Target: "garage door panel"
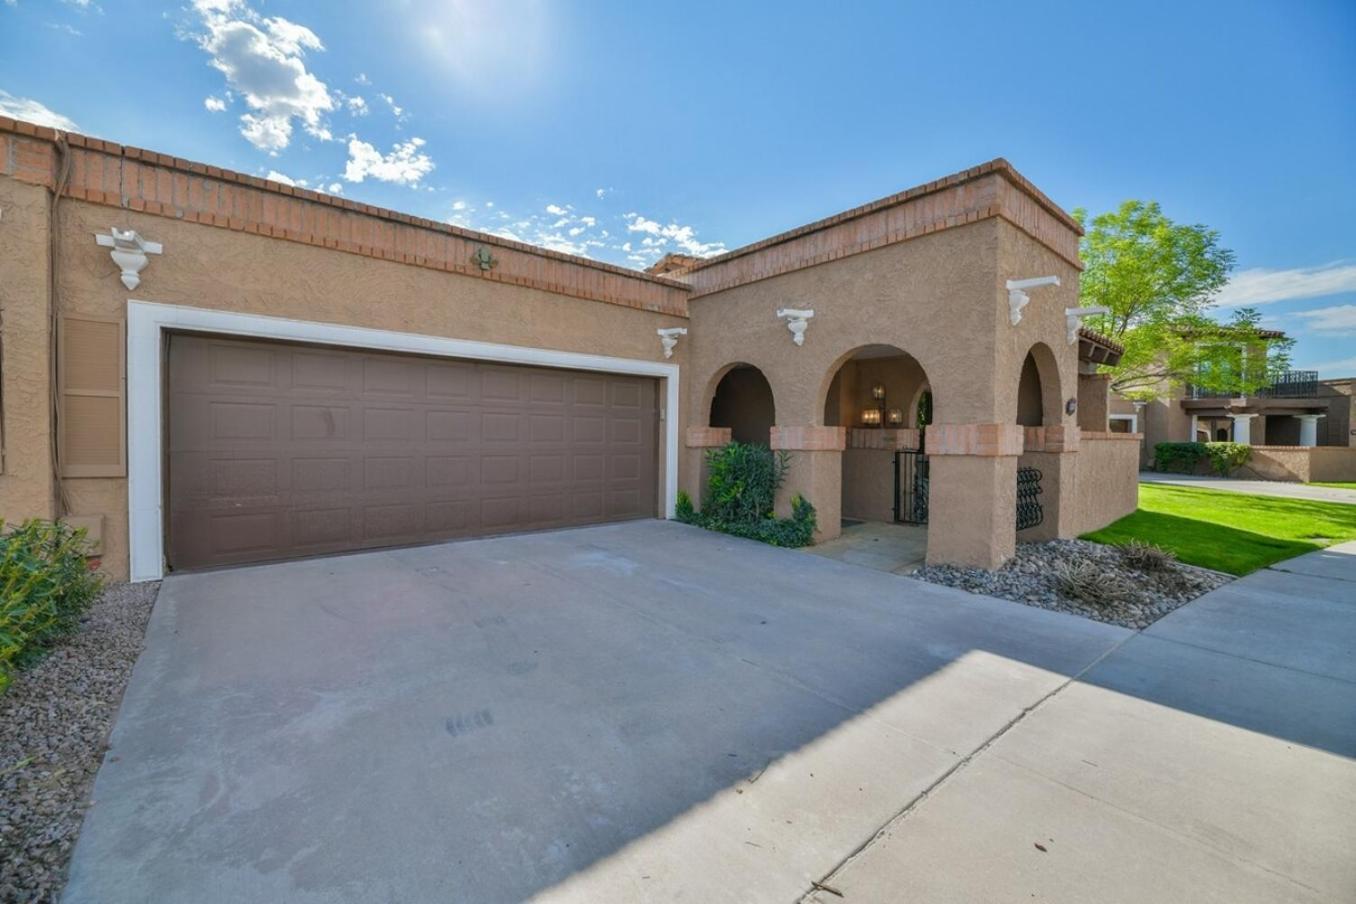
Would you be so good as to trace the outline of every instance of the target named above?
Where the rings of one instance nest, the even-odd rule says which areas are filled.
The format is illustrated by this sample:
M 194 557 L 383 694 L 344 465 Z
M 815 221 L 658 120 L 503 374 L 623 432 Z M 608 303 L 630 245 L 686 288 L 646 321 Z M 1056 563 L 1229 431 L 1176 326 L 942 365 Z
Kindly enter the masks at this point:
M 657 383 L 641 378 L 177 334 L 170 339 L 168 424 L 169 546 L 173 568 L 200 567 L 655 515 L 657 506 Z

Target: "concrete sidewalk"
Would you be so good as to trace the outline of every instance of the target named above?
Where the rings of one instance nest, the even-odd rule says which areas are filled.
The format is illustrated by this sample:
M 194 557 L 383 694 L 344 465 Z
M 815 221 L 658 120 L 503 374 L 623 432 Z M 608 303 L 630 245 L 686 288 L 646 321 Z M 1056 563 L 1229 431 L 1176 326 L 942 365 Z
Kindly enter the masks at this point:
M 993 738 L 922 797 L 910 801 L 866 846 L 820 882 L 838 893 L 810 892 L 805 900 L 827 904 L 849 901 L 984 902 L 1197 902 L 1356 901 L 1356 615 L 1356 545 L 1355 541 L 1292 560 L 1219 588 L 1128 640 Z
M 1163 484 L 1296 499 L 1342 503 L 1356 505 L 1356 490 L 1287 482 L 1226 478 L 1146 472 L 1140 472 L 1140 483 Z

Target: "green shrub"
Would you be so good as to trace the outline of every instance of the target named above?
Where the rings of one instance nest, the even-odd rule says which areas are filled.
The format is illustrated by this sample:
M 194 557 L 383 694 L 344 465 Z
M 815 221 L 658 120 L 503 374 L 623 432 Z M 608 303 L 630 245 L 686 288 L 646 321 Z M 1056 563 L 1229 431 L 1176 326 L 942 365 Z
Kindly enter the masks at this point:
M 1166 472 L 1193 473 L 1200 462 L 1207 457 L 1207 444 L 1196 442 L 1161 442 L 1154 446 L 1154 466 L 1157 471 Z
M 1216 472 L 1221 476 L 1227 477 L 1237 468 L 1248 462 L 1251 457 L 1252 447 L 1248 444 L 1229 442 L 1210 442 L 1204 444 L 1206 452 Z
M 784 547 L 799 547 L 811 544 L 817 524 L 817 516 L 813 505 L 798 495 L 793 498 L 791 518 L 776 518 L 772 512 L 775 497 L 789 467 L 789 454 L 785 452 L 774 453 L 765 446 L 735 442 L 707 452 L 708 479 L 701 512 L 696 511 L 689 496 L 680 490 L 675 505 L 676 520 L 708 529 Z
M 769 516 L 773 509 L 776 492 L 783 482 L 789 463 L 789 453 L 782 451 L 775 453 L 764 445 L 731 442 L 725 446 L 709 450 L 706 456 L 709 478 L 701 509 L 707 518 L 722 522 L 748 524 Z
M 695 509 L 691 498 L 685 491 L 679 490 L 676 497 L 675 510 L 675 519 L 682 523 L 691 524 L 699 524 L 699 516 Z
M 31 520 L 7 532 L 0 522 L 0 692 L 8 686 L 15 668 L 24 666 L 76 628 L 83 613 L 97 596 L 102 586 L 101 578 L 87 567 L 85 534 L 61 523 Z

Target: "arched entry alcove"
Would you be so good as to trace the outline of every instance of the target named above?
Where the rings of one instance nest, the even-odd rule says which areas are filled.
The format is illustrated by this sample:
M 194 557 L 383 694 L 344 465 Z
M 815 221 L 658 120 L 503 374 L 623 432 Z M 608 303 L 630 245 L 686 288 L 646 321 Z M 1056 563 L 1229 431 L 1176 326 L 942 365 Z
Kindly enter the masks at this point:
M 1060 424 L 1062 420 L 1062 397 L 1057 364 L 1053 353 L 1045 343 L 1036 343 L 1026 355 L 1019 375 L 1016 405 L 1016 424 L 1026 427 Z
M 730 427 L 732 441 L 768 445 L 771 428 L 775 423 L 775 403 L 771 387 L 761 370 L 751 365 L 741 363 L 731 365 L 718 377 L 711 397 L 708 422 L 711 427 Z
M 841 505 L 844 533 L 836 543 L 872 557 L 888 570 L 908 570 L 921 564 L 926 555 L 926 527 L 927 460 L 920 449 L 920 409 L 931 411 L 931 384 L 921 363 L 906 351 L 891 345 L 866 345 L 845 354 L 834 363 L 823 400 L 824 425 L 846 428 L 846 446 L 842 454 Z

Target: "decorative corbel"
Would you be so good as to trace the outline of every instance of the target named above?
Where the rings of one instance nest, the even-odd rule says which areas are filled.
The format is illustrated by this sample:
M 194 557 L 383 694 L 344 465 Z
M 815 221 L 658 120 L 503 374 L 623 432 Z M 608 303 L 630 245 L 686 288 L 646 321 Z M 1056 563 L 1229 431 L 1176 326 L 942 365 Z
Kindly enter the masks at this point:
M 1094 306 L 1092 307 L 1078 307 L 1066 309 L 1067 342 L 1073 345 L 1077 340 L 1081 319 L 1088 316 L 1111 314 L 1111 309 L 1105 306 Z
M 658 329 L 657 333 L 660 338 L 663 349 L 664 358 L 671 358 L 679 336 L 686 336 L 688 332 L 687 328 L 677 327 L 672 328 Z
M 776 315 L 778 319 L 784 320 L 793 337 L 793 342 L 798 346 L 803 346 L 805 334 L 810 319 L 814 317 L 815 311 L 807 309 L 795 309 L 783 308 L 777 310 Z
M 140 282 L 139 274 L 148 264 L 148 254 L 160 255 L 164 247 L 159 243 L 147 241 L 133 229 L 121 230 L 116 227 L 110 227 L 110 234 L 95 234 L 97 244 L 101 247 L 111 248 L 110 256 L 121 271 L 121 281 L 128 290 L 135 290 Z
M 1018 280 L 1008 280 L 1005 285 L 1009 295 L 1010 319 L 1011 323 L 1014 327 L 1020 323 L 1023 310 L 1030 300 L 1025 290 L 1049 285 L 1060 286 L 1060 280 L 1058 276 L 1048 276 Z

